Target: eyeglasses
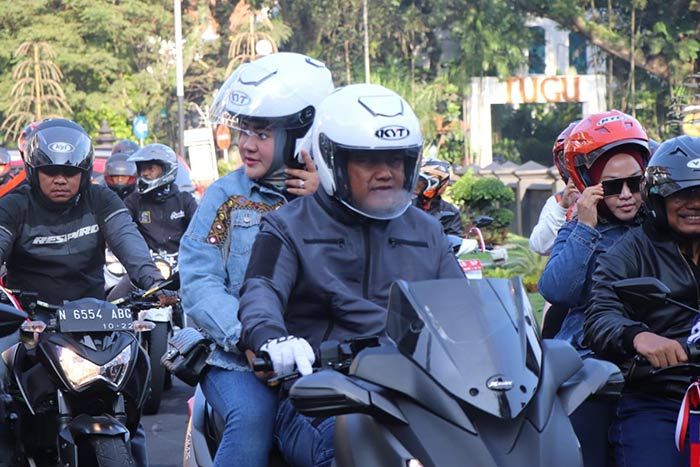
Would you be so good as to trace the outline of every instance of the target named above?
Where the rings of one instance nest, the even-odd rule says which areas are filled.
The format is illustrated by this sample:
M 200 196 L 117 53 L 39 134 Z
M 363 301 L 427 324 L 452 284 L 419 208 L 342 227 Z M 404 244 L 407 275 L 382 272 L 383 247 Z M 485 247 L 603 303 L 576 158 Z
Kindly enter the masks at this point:
M 602 181 L 602 185 L 604 194 L 604 197 L 619 195 L 622 191 L 625 183 L 631 193 L 636 193 L 640 192 L 640 187 L 642 175 L 624 178 L 620 178 Z
M 49 166 L 39 167 L 39 170 L 44 174 L 50 177 L 55 177 L 59 175 L 63 175 L 65 177 L 72 177 L 81 173 L 82 173 L 82 169 L 73 166 L 51 165 Z

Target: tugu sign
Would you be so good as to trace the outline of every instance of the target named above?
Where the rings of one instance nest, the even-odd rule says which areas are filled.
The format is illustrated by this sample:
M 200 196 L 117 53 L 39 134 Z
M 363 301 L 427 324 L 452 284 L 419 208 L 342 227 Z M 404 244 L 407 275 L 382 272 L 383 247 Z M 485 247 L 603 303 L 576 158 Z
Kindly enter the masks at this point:
M 548 103 L 567 102 L 580 102 L 581 94 L 581 87 L 580 76 L 527 76 L 525 77 L 516 77 L 508 78 L 505 83 L 506 89 L 506 103 L 513 104 Z

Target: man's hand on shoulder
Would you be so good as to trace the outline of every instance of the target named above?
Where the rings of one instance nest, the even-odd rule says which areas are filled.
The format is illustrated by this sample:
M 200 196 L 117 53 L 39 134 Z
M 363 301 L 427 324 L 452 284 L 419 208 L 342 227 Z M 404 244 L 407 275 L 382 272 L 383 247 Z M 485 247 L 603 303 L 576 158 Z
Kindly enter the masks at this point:
M 663 368 L 681 363 L 687 362 L 688 358 L 684 349 L 678 341 L 645 331 L 638 334 L 634 337 L 633 344 L 637 353 L 645 357 L 654 368 Z

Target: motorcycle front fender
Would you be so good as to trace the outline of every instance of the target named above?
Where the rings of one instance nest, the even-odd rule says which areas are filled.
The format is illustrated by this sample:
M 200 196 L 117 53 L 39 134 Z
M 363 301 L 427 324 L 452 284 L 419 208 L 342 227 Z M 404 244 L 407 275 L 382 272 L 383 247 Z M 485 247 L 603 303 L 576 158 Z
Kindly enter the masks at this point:
M 109 415 L 93 416 L 82 414 L 71 420 L 68 424 L 59 434 L 60 457 L 63 465 L 74 466 L 78 466 L 78 441 L 82 438 L 96 435 L 107 436 L 122 436 L 125 442 L 129 442 L 129 432 L 126 427 L 113 417 Z

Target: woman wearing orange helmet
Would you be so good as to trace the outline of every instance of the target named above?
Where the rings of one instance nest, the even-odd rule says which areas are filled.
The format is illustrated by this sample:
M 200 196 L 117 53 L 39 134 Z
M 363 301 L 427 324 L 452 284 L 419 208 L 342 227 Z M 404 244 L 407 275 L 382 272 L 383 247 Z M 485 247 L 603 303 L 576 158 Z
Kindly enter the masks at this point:
M 538 283 L 539 290 L 546 300 L 558 307 L 569 309 L 556 336 L 571 343 L 583 358 L 594 354 L 583 341 L 584 310 L 591 294 L 593 272 L 598 255 L 605 252 L 633 227 L 639 225 L 639 212 L 641 205 L 640 182 L 649 158 L 648 138 L 640 123 L 634 118 L 619 111 L 615 110 L 588 116 L 573 128 L 564 146 L 564 154 L 571 179 L 581 194 L 577 204 L 577 217 L 562 226 L 553 245 L 550 259 Z M 595 448 L 607 444 L 607 432 L 587 429 L 593 419 L 608 418 L 613 407 L 590 402 L 585 409 L 572 414 L 571 420 L 581 442 L 585 465 L 607 465 L 606 451 Z
M 638 224 L 638 215 L 641 205 L 640 184 L 644 168 L 649 160 L 648 138 L 640 123 L 632 117 L 616 110 L 592 115 L 584 119 L 573 128 L 565 145 L 564 154 L 571 179 L 581 194 L 577 204 L 577 218 L 567 223 L 560 229 L 552 249 L 551 257 L 538 284 L 539 290 L 548 302 L 570 308 L 557 337 L 570 341 L 584 357 L 592 352 L 582 344 L 583 309 L 590 293 L 592 273 L 597 255 L 603 252 L 632 227 Z

